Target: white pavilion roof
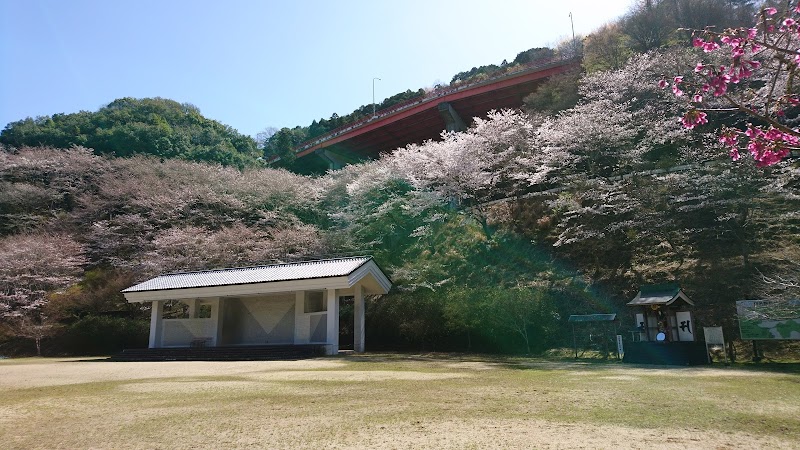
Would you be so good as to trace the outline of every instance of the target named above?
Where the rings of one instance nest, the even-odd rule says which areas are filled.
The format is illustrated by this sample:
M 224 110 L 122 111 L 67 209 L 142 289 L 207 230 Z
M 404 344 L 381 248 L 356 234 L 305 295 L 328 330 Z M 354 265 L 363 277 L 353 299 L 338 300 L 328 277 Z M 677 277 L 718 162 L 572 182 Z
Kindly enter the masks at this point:
M 120 292 L 127 293 L 181 289 L 241 285 L 246 284 L 315 279 L 348 276 L 365 264 L 373 260 L 371 256 L 361 256 L 325 260 L 298 262 L 252 267 L 232 268 L 161 275 L 128 288 Z

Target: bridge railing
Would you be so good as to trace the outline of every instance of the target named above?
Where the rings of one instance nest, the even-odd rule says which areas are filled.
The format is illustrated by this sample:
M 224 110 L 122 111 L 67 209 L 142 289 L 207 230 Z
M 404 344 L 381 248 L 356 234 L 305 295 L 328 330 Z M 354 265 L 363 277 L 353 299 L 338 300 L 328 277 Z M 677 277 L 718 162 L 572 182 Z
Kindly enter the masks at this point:
M 575 58 L 559 58 L 555 57 L 543 60 L 539 60 L 522 65 L 512 70 L 506 71 L 499 75 L 471 83 L 465 83 L 451 87 L 434 89 L 421 97 L 411 99 L 381 110 L 376 111 L 375 115 L 359 119 L 336 128 L 322 135 L 303 142 L 294 149 L 296 154 L 353 130 L 375 120 L 389 116 L 420 104 L 425 103 L 444 96 L 484 84 L 488 84 L 510 76 L 560 63 L 564 63 L 579 60 Z

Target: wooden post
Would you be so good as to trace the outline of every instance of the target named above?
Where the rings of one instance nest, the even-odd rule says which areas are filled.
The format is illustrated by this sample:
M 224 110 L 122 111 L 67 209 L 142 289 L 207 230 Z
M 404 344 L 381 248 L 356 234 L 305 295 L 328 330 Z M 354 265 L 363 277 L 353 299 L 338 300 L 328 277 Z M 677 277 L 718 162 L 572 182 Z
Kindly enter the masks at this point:
M 575 326 L 573 322 L 572 326 L 573 338 L 573 342 L 575 355 L 575 359 L 579 358 L 578 357 L 577 340 L 576 341 Z
M 755 362 L 759 362 L 762 360 L 762 356 L 759 354 L 760 350 L 758 344 L 759 343 L 755 340 L 752 341 L 753 350 L 753 354 L 752 361 Z

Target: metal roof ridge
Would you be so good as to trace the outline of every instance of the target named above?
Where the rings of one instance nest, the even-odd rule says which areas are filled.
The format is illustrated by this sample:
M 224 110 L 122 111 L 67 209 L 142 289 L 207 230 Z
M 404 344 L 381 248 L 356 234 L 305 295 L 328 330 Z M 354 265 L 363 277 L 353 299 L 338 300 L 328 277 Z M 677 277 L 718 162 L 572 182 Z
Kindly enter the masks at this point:
M 328 262 L 335 261 L 352 260 L 366 258 L 367 260 L 374 259 L 372 255 L 364 255 L 360 256 L 356 256 L 332 258 L 313 260 L 308 260 L 284 263 L 273 264 L 252 266 L 228 267 L 224 268 L 209 269 L 180 272 L 172 272 L 159 275 L 153 278 L 176 275 L 186 275 L 204 273 L 222 272 L 225 271 L 249 269 L 258 269 L 270 267 L 277 267 L 293 265 Z

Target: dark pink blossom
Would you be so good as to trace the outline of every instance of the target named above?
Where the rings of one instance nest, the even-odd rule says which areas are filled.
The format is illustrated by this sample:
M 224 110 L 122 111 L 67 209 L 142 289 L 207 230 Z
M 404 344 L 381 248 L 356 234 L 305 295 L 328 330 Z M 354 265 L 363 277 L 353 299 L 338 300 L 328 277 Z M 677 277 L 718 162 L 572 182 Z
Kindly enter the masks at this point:
M 708 123 L 707 114 L 704 112 L 693 109 L 687 112 L 681 119 L 683 126 L 688 129 L 693 129 L 697 125 L 705 124 Z
M 745 60 L 747 61 L 742 61 L 743 64 L 747 64 L 751 66 L 752 69 L 757 69 L 761 67 L 761 63 L 759 61 L 751 60 Z
M 735 148 L 738 143 L 738 131 L 734 130 L 728 130 L 720 134 L 719 139 L 720 143 L 729 147 Z M 738 155 L 738 150 L 737 153 Z
M 794 150 L 800 150 L 800 129 L 789 129 L 784 126 L 788 107 L 800 106 L 800 96 L 791 91 L 791 82 L 781 97 L 780 93 L 768 100 L 768 105 L 751 98 L 761 94 L 739 90 L 729 95 L 729 85 L 753 78 L 758 70 L 793 72 L 800 66 L 800 52 L 797 48 L 796 39 L 800 38 L 800 2 L 796 2 L 794 6 L 781 17 L 770 18 L 778 13 L 777 8 L 763 7 L 759 25 L 749 28 L 728 29 L 720 33 L 708 30 L 693 38 L 692 45 L 707 52 L 726 46 L 731 50 L 728 64 L 715 67 L 701 62 L 696 64 L 694 71 L 700 79 L 687 100 L 688 111 L 679 119 L 685 128 L 690 129 L 708 122 L 706 114 L 699 109 L 709 93 L 722 98 L 732 106 L 757 117 L 762 122 L 774 125 L 748 125 L 745 130 L 725 129 L 719 132 L 719 142 L 728 149 L 731 159 L 739 160 L 746 150 L 760 167 L 776 164 L 784 159 Z M 768 47 L 786 56 L 792 64 L 767 67 L 762 67 L 761 62 L 752 59 Z M 683 78 L 675 77 L 673 85 L 673 93 L 678 96 L 683 95 Z
M 747 147 L 748 151 L 755 160 L 758 167 L 763 167 L 776 164 L 789 155 L 791 148 L 796 148 L 800 143 L 800 139 L 796 136 L 771 127 L 765 132 L 762 128 L 750 125 L 744 133 L 749 139 Z
M 727 86 L 730 81 L 730 76 L 725 74 L 721 74 L 710 79 L 710 85 L 714 90 L 713 94 L 718 97 L 724 95 L 727 91 Z
M 720 48 L 720 45 L 713 41 L 708 41 L 703 44 L 703 48 L 704 52 L 708 53 Z

